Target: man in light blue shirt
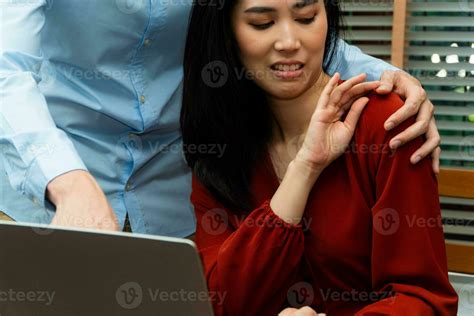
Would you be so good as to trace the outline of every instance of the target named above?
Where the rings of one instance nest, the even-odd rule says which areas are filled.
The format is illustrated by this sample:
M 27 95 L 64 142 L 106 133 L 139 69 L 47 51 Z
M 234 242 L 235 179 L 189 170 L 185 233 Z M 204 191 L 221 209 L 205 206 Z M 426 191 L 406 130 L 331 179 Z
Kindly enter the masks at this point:
M 182 63 L 188 18 L 193 0 L 171 1 L 149 0 L 1 0 L 0 5 L 0 103 L 0 211 L 17 221 L 43 223 L 117 230 L 123 227 L 127 214 L 134 232 L 183 237 L 193 234 L 195 224 L 190 201 L 190 174 L 183 157 L 179 127 L 179 118 L 182 89 Z M 439 138 L 431 116 L 432 105 L 423 96 L 418 82 L 402 71 L 387 71 L 383 79 L 389 92 L 393 83 L 416 106 L 409 109 L 421 109 L 417 120 L 431 122 L 427 142 L 417 155 L 424 158 L 438 146 Z M 369 79 L 378 79 L 384 70 L 395 69 L 388 64 L 364 55 L 356 48 L 342 42 L 338 52 L 338 70 L 344 79 L 370 69 Z M 417 126 L 398 138 L 403 143 L 428 131 L 426 127 Z M 406 106 L 391 119 L 397 124 L 412 114 Z M 435 164 L 440 153 L 435 150 Z

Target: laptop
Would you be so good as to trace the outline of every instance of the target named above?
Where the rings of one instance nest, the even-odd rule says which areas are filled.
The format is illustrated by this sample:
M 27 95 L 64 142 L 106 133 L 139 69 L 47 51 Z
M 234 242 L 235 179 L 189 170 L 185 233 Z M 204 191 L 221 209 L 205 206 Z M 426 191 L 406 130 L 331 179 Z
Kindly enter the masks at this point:
M 201 264 L 195 245 L 192 241 L 184 239 L 117 232 L 104 232 L 92 230 L 55 228 L 45 225 L 34 225 L 5 222 L 0 222 L 0 316 L 21 316 L 25 315 L 46 316 L 94 316 L 138 315 L 213 316 L 211 299 L 224 300 L 218 295 L 208 295 Z

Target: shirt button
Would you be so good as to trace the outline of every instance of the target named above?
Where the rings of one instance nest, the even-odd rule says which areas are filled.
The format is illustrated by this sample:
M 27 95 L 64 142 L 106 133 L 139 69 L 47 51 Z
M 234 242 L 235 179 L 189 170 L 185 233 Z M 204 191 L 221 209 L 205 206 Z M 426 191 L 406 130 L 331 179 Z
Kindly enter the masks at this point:
M 144 46 L 148 47 L 149 45 L 150 47 L 151 41 L 148 37 L 146 40 L 145 38 L 144 45 Z
M 125 189 L 127 192 L 132 190 L 132 184 L 131 183 L 127 183 L 127 184 L 125 188 Z
M 143 105 L 145 103 L 146 99 L 144 95 L 141 95 L 140 97 L 140 101 Z

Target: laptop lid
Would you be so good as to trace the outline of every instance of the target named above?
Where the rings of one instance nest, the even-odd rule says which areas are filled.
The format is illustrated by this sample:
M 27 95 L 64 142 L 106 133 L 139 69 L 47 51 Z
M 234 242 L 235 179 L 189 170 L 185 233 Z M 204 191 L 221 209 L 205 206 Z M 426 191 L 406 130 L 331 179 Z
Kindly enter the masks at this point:
M 195 315 L 212 316 L 211 299 L 222 299 L 208 294 L 199 257 L 193 242 L 183 239 L 116 232 L 103 232 L 88 230 L 54 228 L 44 225 L 34 225 L 0 222 L 0 316 L 34 315 L 38 316 L 111 315 Z

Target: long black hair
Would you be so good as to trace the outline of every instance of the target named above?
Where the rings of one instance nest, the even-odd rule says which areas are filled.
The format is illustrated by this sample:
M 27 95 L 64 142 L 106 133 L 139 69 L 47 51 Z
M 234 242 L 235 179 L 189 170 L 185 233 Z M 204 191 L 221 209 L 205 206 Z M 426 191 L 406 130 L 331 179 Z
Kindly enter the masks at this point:
M 180 121 L 183 139 L 183 148 L 187 162 L 199 181 L 206 187 L 215 198 L 225 206 L 235 211 L 248 212 L 253 208 L 253 196 L 249 189 L 251 175 L 258 160 L 263 158 L 271 137 L 273 117 L 264 92 L 249 78 L 244 75 L 245 71 L 238 54 L 239 50 L 231 25 L 231 13 L 238 0 L 217 1 L 213 0 L 199 0 L 194 2 L 189 23 L 184 59 L 184 79 L 182 107 Z M 337 0 L 326 0 L 325 5 L 328 23 L 328 31 L 325 45 L 324 62 L 324 71 L 330 65 L 334 55 L 339 37 L 340 25 L 340 8 Z M 217 145 L 224 149 L 223 154 L 213 149 Z

